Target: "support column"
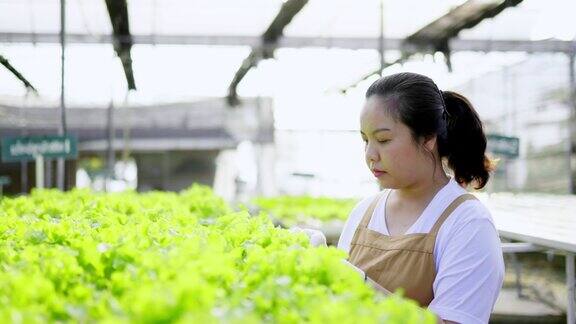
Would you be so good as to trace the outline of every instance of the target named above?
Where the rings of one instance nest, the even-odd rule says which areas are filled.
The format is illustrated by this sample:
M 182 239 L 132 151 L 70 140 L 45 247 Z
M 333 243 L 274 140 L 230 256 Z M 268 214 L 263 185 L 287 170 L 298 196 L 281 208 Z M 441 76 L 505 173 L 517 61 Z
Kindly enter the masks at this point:
M 566 255 L 566 272 L 567 294 L 568 299 L 567 308 L 567 324 L 576 324 L 576 317 L 575 294 L 575 273 L 574 254 L 568 252 Z
M 576 52 L 572 52 L 569 56 L 569 74 L 570 72 L 569 81 L 570 104 L 569 135 L 569 157 L 570 187 L 569 189 L 571 194 L 576 194 L 576 124 L 576 79 L 575 70 L 574 63 L 575 65 Z

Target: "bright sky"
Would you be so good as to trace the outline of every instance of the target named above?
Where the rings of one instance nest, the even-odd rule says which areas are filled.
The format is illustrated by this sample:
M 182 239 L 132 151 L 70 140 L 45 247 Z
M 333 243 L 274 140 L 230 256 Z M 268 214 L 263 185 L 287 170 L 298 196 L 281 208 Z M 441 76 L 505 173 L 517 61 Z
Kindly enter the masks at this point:
M 376 187 L 364 164 L 360 138 L 356 132 L 322 132 L 317 130 L 359 130 L 358 118 L 365 90 L 374 79 L 367 80 L 343 95 L 337 90 L 353 83 L 379 66 L 379 55 L 375 50 L 310 49 L 278 49 L 274 60 L 263 61 L 245 77 L 238 90 L 241 96 L 269 96 L 273 98 L 278 144 L 285 148 L 278 151 L 277 170 L 284 189 L 331 195 L 363 195 L 374 191 Z M 130 104 L 147 104 L 194 100 L 199 97 L 224 96 L 235 72 L 251 49 L 244 47 L 167 46 L 136 45 L 132 51 L 134 72 L 138 90 L 129 95 Z M 129 0 L 131 32 L 135 34 L 242 35 L 260 35 L 270 23 L 282 4 L 282 0 Z M 71 44 L 67 48 L 66 96 L 68 105 L 95 105 L 106 107 L 111 100 L 122 105 L 126 96 L 126 83 L 121 65 L 110 44 L 88 45 Z M 459 37 L 467 39 L 574 39 L 576 29 L 572 15 L 576 10 L 576 0 L 525 0 L 519 7 L 508 9 L 496 18 L 484 22 L 472 30 L 462 32 Z M 60 50 L 58 45 L 35 44 L 0 44 L 0 52 L 38 88 L 41 97 L 37 99 L 26 97 L 24 87 L 6 69 L 0 68 L 0 102 L 26 106 L 39 102 L 59 106 L 60 86 Z M 379 0 L 310 0 L 303 11 L 297 15 L 285 32 L 290 36 L 350 36 L 377 37 L 379 25 Z M 443 90 L 453 88 L 475 77 L 521 61 L 527 57 L 521 53 L 455 53 L 452 58 L 454 73 L 448 73 L 442 55 L 429 56 L 387 69 L 386 73 L 413 71 L 431 76 Z M 0 0 L 0 32 L 55 33 L 59 32 L 59 0 Z M 464 0 L 385 0 L 385 32 L 387 37 L 401 38 L 419 29 Z M 103 0 L 67 0 L 68 33 L 109 34 L 111 29 Z M 291 172 L 315 173 L 317 180 L 304 184 L 294 182 Z M 399 53 L 387 52 L 387 57 L 392 59 Z
M 239 88 L 240 95 L 249 96 L 261 95 L 274 97 L 278 128 L 302 128 L 357 129 L 356 115 L 362 104 L 363 93 L 372 80 L 365 81 L 346 95 L 339 94 L 337 90 L 353 83 L 366 73 L 374 70 L 379 64 L 377 52 L 369 50 L 358 51 L 335 49 L 281 49 L 276 52 L 276 59 L 262 62 L 246 76 Z M 130 95 L 130 102 L 143 104 L 191 100 L 196 97 L 225 95 L 230 81 L 238 67 L 249 52 L 246 47 L 170 46 L 134 46 L 132 53 L 138 90 Z M 240 2 L 233 0 L 140 0 L 129 2 L 132 33 L 138 34 L 225 34 L 258 35 L 266 28 L 281 4 L 281 0 L 253 0 Z M 67 100 L 72 104 L 93 104 L 106 106 L 109 101 L 124 102 L 126 87 L 122 68 L 110 45 L 76 45 L 67 47 Z M 475 29 L 461 33 L 462 38 L 539 39 L 553 37 L 564 39 L 572 39 L 576 29 L 568 13 L 576 12 L 576 0 L 526 0 L 517 8 L 509 9 L 495 19 L 482 23 Z M 288 28 L 286 35 L 349 36 L 378 36 L 379 1 L 311 0 Z M 58 103 L 60 90 L 60 53 L 58 45 L 2 44 L 0 52 L 38 88 L 43 102 Z M 441 55 L 390 68 L 387 73 L 405 70 L 426 74 L 435 79 L 441 88 L 453 87 L 475 76 L 524 59 L 524 54 L 499 54 L 457 53 L 453 55 L 454 73 L 448 73 Z M 59 20 L 57 0 L 0 0 L 0 32 L 58 32 Z M 461 1 L 385 0 L 385 33 L 390 37 L 401 37 L 413 32 Z M 68 0 L 68 31 L 78 33 L 110 33 L 110 27 L 103 0 Z M 20 82 L 4 69 L 0 69 L 0 99 L 25 105 L 30 103 Z

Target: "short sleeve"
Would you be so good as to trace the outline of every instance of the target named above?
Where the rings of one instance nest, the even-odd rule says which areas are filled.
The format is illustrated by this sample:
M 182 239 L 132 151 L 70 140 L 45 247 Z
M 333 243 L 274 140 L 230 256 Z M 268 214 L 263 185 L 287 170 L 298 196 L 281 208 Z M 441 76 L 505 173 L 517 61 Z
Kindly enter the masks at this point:
M 445 320 L 466 324 L 471 323 L 488 323 L 490 315 L 502 286 L 504 274 L 504 264 L 500 240 L 490 217 L 485 218 L 473 218 L 460 225 L 453 226 L 445 235 L 449 235 L 439 260 L 437 275 L 433 285 L 434 298 L 428 308 Z

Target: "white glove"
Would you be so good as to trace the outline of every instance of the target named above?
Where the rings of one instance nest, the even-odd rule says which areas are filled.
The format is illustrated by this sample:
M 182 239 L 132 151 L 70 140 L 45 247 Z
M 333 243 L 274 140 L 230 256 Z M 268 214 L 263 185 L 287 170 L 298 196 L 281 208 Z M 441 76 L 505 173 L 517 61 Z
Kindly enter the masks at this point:
M 304 228 L 304 229 L 296 226 L 289 229 L 293 233 L 301 233 L 305 234 L 309 237 L 310 243 L 313 247 L 326 246 L 327 246 L 326 239 L 325 235 L 320 231 L 319 230 Z

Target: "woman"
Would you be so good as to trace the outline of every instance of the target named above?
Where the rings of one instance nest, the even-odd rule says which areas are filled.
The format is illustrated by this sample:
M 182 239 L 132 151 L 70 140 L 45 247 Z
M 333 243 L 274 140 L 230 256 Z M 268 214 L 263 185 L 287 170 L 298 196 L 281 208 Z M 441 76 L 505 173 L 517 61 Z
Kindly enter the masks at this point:
M 361 136 L 365 142 L 365 161 L 384 190 L 359 202 L 349 216 L 337 246 L 349 253 L 349 262 L 364 273 L 366 279 L 390 291 L 402 288 L 405 296 L 415 300 L 422 306 L 427 307 L 439 317 L 439 323 L 487 323 L 503 281 L 504 267 L 500 241 L 489 211 L 465 189 L 469 184 L 480 190 L 486 185 L 493 165 L 485 155 L 486 140 L 480 119 L 468 100 L 457 93 L 440 90 L 429 77 L 413 73 L 400 73 L 381 78 L 372 84 L 366 94 L 366 102 L 361 115 Z M 452 177 L 445 173 L 444 162 L 451 171 Z

